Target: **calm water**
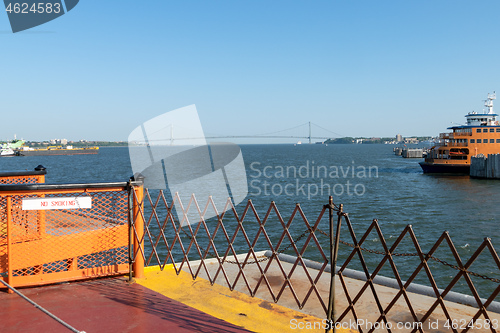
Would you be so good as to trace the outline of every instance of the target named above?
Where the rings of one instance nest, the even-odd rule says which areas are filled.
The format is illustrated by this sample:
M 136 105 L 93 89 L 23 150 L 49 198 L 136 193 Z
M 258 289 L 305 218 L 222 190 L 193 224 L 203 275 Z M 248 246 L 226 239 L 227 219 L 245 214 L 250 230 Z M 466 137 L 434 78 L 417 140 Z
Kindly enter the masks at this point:
M 241 145 L 246 166 L 249 185 L 249 195 L 261 216 L 265 214 L 270 202 L 275 201 L 283 217 L 289 217 L 296 203 L 300 203 L 308 219 L 313 222 L 318 216 L 329 195 L 333 195 L 335 203 L 344 203 L 344 211 L 348 212 L 358 236 L 362 235 L 374 218 L 379 220 L 385 238 L 390 245 L 408 224 L 412 225 L 423 252 L 428 251 L 444 231 L 448 230 L 461 258 L 465 261 L 486 237 L 490 237 L 494 245 L 500 250 L 499 215 L 500 181 L 471 179 L 464 176 L 444 176 L 424 175 L 418 165 L 419 159 L 405 159 L 394 156 L 391 145 Z M 40 164 L 47 168 L 46 183 L 76 183 L 118 181 L 127 181 L 132 173 L 128 156 L 128 149 L 124 147 L 111 148 L 101 148 L 98 155 L 68 156 L 1 157 L 0 163 L 2 171 L 29 170 Z M 470 270 L 496 278 L 500 277 L 488 253 L 483 253 L 479 261 L 473 264 Z M 443 288 L 456 272 L 438 264 L 430 263 L 439 286 Z M 404 269 L 416 263 L 413 258 L 399 258 L 397 262 L 404 280 L 412 273 Z M 364 245 L 375 250 L 383 249 L 376 234 L 372 232 Z M 296 218 L 291 227 L 292 236 L 296 237 L 305 230 L 305 224 Z M 449 245 L 444 244 L 435 255 L 452 263 L 454 259 L 445 248 Z M 283 230 L 277 221 L 265 226 L 270 234 L 274 233 L 277 238 Z M 416 252 L 408 236 L 398 252 Z M 483 296 L 497 284 L 480 282 L 479 289 Z M 380 256 L 365 254 L 366 258 L 373 266 L 380 260 Z M 322 219 L 320 229 L 328 230 L 327 219 Z M 307 256 L 318 259 L 315 249 L 311 248 Z M 346 257 L 349 248 L 342 247 L 341 259 Z M 429 280 L 421 272 L 418 281 L 424 283 Z M 453 290 L 467 292 L 467 287 L 463 284 Z M 351 240 L 345 227 L 342 236 L 344 240 Z M 244 207 L 243 202 L 236 208 L 241 215 Z M 384 270 L 384 275 L 391 275 L 391 270 Z M 359 268 L 356 263 L 349 268 Z M 321 241 L 327 245 L 327 238 Z

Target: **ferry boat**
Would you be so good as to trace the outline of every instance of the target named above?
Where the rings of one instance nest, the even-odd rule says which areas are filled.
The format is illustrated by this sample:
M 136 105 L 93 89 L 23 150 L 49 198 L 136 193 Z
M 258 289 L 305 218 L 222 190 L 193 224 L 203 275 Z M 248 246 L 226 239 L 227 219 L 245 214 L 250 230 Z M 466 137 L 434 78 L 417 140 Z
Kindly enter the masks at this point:
M 16 154 L 16 149 L 18 149 L 23 146 L 25 142 L 24 140 L 19 140 L 15 139 L 10 142 L 0 145 L 0 156 L 15 156 Z
M 496 98 L 495 92 L 492 94 L 488 94 L 485 104 L 487 110 L 481 113 L 471 112 L 465 115 L 467 121 L 466 125 L 461 125 L 449 127 L 452 131 L 451 133 L 440 133 L 440 143 L 430 149 L 424 161 L 419 163 L 424 173 L 454 173 L 469 174 L 470 170 L 471 157 L 480 154 L 486 155 L 500 153 L 500 125 L 496 118 L 498 115 L 493 112 L 493 102 Z

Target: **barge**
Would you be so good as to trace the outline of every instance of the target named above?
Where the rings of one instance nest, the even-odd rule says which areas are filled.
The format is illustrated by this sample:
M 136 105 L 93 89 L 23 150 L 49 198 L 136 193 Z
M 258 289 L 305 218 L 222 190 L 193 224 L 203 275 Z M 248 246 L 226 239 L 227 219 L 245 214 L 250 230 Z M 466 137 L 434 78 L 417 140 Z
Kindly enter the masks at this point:
M 46 148 L 39 148 L 21 147 L 16 150 L 16 155 L 21 156 L 37 156 L 60 155 L 79 155 L 98 154 L 99 150 L 99 147 L 92 147 L 76 148 L 69 145 L 65 147 L 59 146 L 50 146 Z

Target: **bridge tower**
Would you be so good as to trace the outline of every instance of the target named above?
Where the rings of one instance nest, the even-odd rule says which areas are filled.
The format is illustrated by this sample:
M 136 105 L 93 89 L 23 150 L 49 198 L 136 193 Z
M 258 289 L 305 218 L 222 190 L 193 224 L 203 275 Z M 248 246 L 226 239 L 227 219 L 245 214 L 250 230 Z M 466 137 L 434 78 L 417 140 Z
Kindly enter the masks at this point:
M 309 140 L 309 144 L 313 143 L 311 141 L 311 122 L 309 122 L 309 134 L 308 138 Z

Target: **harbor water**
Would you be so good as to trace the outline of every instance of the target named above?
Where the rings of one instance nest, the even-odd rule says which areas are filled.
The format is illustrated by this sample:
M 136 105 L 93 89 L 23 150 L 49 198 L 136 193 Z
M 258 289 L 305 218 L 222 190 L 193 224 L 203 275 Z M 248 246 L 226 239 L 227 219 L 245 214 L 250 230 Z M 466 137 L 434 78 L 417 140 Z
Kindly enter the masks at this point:
M 407 225 L 412 225 L 423 252 L 428 252 L 444 231 L 447 230 L 463 262 L 467 261 L 486 237 L 491 238 L 493 245 L 500 250 L 500 204 L 500 181 L 493 179 L 473 179 L 467 176 L 435 175 L 423 174 L 418 163 L 422 159 L 407 159 L 395 156 L 391 145 L 316 145 L 271 144 L 267 145 L 240 145 L 246 166 L 249 192 L 247 199 L 251 199 L 260 216 L 264 216 L 271 201 L 275 201 L 282 216 L 287 219 L 298 202 L 311 223 L 315 221 L 331 194 L 336 204 L 342 204 L 353 223 L 358 240 L 375 218 L 381 225 L 383 236 L 390 247 Z M 1 171 L 33 170 L 39 163 L 47 168 L 46 183 L 84 183 L 118 181 L 126 181 L 132 174 L 127 147 L 102 147 L 98 155 L 4 157 L 0 158 Z M 499 269 L 486 249 L 469 270 L 494 278 L 500 278 Z M 438 263 L 430 263 L 433 276 L 440 288 L 445 288 L 458 271 Z M 407 279 L 413 271 L 405 268 L 418 266 L 418 257 L 399 258 L 396 264 L 403 280 Z M 474 279 L 481 297 L 487 297 L 497 287 L 497 283 L 480 279 Z M 444 242 L 434 256 L 456 265 L 448 244 Z M 362 247 L 382 251 L 381 240 L 372 232 Z M 293 237 L 299 236 L 306 228 L 304 223 L 296 219 L 289 229 Z M 283 234 L 283 226 L 266 224 L 266 232 L 275 239 Z M 408 253 L 416 252 L 415 245 L 407 236 L 398 251 Z M 372 269 L 382 259 L 382 255 L 364 254 Z M 453 290 L 471 294 L 463 278 Z M 429 278 L 423 270 L 415 281 L 428 285 Z M 307 253 L 308 259 L 321 260 L 311 243 L 311 251 Z M 351 249 L 345 246 L 341 250 L 339 262 L 346 258 Z M 382 273 L 393 278 L 395 276 L 387 263 Z M 353 243 L 345 227 L 342 233 L 343 240 Z M 328 231 L 327 218 L 319 224 L 321 229 Z M 241 214 L 245 206 L 245 201 L 236 206 L 236 210 Z M 328 241 L 326 236 L 321 242 L 326 252 Z M 354 263 L 348 268 L 359 269 L 359 264 Z

